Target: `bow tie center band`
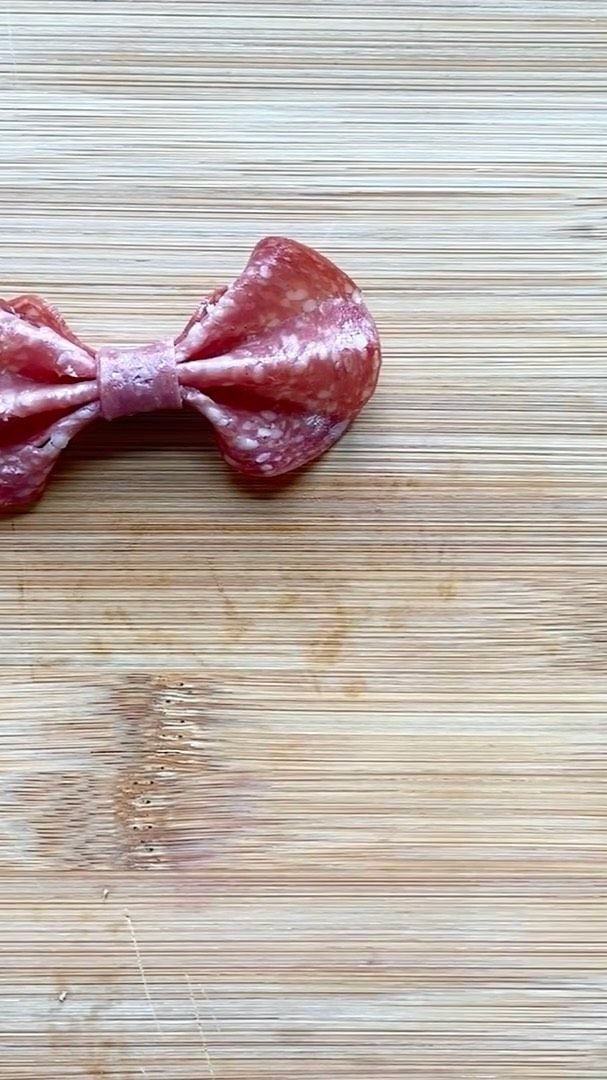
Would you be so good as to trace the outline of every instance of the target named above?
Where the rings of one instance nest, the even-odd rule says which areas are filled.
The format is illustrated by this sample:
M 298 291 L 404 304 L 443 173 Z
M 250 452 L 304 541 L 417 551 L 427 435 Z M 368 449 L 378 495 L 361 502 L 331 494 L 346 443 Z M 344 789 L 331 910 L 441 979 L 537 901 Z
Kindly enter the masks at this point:
M 182 407 L 181 389 L 178 375 L 176 351 L 173 341 L 153 343 L 144 347 L 126 349 L 102 348 L 97 351 L 97 380 L 101 416 L 109 421 L 125 416 L 162 409 L 178 409 Z
M 355 283 L 328 259 L 296 241 L 271 236 L 258 243 L 238 279 L 202 300 L 182 332 L 174 338 L 136 347 L 91 349 L 74 334 L 56 310 L 36 295 L 0 302 L 0 509 L 11 509 L 31 502 L 41 494 L 59 453 L 77 433 L 97 418 L 108 420 L 158 409 L 178 410 L 186 405 L 199 411 L 212 425 L 220 453 L 235 470 L 251 475 L 272 477 L 297 469 L 321 455 L 340 438 L 375 389 L 381 361 L 378 330 Z

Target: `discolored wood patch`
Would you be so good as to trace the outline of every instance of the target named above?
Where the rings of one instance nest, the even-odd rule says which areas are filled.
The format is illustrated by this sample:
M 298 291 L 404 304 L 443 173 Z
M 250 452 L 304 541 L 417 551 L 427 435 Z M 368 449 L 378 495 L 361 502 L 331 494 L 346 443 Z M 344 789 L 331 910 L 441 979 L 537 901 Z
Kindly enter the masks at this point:
M 253 779 L 226 754 L 221 729 L 223 722 L 214 706 L 212 689 L 207 682 L 160 676 L 130 675 L 90 697 L 76 685 L 64 689 L 72 708 L 64 713 L 59 730 L 39 725 L 36 715 L 30 719 L 30 737 L 22 740 L 23 749 L 39 740 L 45 746 L 41 754 L 22 749 L 18 769 L 5 775 L 3 793 L 8 812 L 0 829 L 4 834 L 4 862 L 10 865 L 28 863 L 53 867 L 96 869 L 172 867 L 210 860 L 231 838 L 248 810 Z

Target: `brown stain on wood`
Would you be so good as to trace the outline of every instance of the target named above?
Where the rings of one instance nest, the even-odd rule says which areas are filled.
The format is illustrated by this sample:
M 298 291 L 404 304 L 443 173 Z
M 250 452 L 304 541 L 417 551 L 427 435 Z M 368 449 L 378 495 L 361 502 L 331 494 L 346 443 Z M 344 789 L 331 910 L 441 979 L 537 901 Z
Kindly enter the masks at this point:
M 452 576 L 448 576 L 439 582 L 437 592 L 440 599 L 447 600 L 451 600 L 456 598 L 458 594 L 458 583 L 456 578 Z
M 361 677 L 356 677 L 347 682 L 344 687 L 344 692 L 347 697 L 353 699 L 357 699 L 364 695 L 367 689 L 367 685 L 365 679 Z
M 112 695 L 110 710 L 113 720 L 113 735 L 124 750 L 113 780 L 113 812 L 122 837 L 122 862 L 127 867 L 167 867 L 194 859 L 199 864 L 212 858 L 239 828 L 248 809 L 248 796 L 253 778 L 224 758 L 221 747 L 222 733 L 213 709 L 214 687 L 203 680 L 178 680 L 160 677 L 134 676 L 123 681 Z
M 116 604 L 107 607 L 104 612 L 104 616 L 108 623 L 125 627 L 130 629 L 134 627 L 132 616 L 124 606 Z
M 22 855 L 56 866 L 120 869 L 169 868 L 193 860 L 202 866 L 224 849 L 250 814 L 249 795 L 256 787 L 255 777 L 227 757 L 222 747 L 222 723 L 214 714 L 212 685 L 202 680 L 132 674 L 113 686 L 88 724 L 94 731 L 94 746 L 82 746 L 80 769 L 61 767 L 59 783 L 49 782 L 49 773 L 33 768 L 10 784 L 12 834 L 23 837 Z M 15 856 L 6 853 L 9 864 Z
M 327 613 L 319 624 L 310 617 L 308 635 L 308 643 L 305 649 L 307 661 L 316 667 L 325 671 L 332 669 L 339 659 L 343 651 L 346 638 L 353 626 L 353 617 L 349 615 L 337 592 L 332 589 L 328 596 Z

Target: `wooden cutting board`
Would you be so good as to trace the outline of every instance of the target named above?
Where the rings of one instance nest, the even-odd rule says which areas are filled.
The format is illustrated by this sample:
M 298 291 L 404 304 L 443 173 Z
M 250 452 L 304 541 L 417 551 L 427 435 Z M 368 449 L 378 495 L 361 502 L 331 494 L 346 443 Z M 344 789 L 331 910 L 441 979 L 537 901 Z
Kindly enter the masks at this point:
M 0 8 L 0 295 L 40 291 L 93 343 L 147 340 L 178 330 L 201 294 L 234 278 L 260 235 L 289 234 L 322 249 L 362 284 L 382 331 L 386 359 L 379 392 L 349 435 L 319 464 L 287 485 L 239 483 L 224 466 L 200 417 L 144 417 L 93 430 L 66 454 L 43 501 L 29 513 L 0 521 L 0 1076 L 5 1080 L 202 1080 L 574 1079 L 607 1077 L 606 727 L 607 678 L 606 85 L 607 10 L 603 0 L 496 0 L 220 3 L 203 0 L 5 0 Z

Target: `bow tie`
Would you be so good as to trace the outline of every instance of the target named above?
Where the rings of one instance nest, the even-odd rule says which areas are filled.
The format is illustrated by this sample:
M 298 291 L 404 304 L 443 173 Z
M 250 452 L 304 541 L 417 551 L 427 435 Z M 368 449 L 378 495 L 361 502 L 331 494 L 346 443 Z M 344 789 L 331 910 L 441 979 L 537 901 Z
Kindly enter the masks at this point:
M 179 336 L 140 347 L 91 349 L 80 340 L 53 308 L 35 295 L 0 303 L 0 509 L 8 509 L 37 499 L 60 452 L 79 431 L 96 418 L 112 419 L 141 412 L 190 406 L 202 413 L 213 427 L 220 452 L 229 464 L 245 474 L 272 477 L 296 469 L 316 458 L 337 441 L 374 391 L 381 362 L 377 328 L 355 284 L 329 260 L 296 241 L 271 237 L 259 242 L 242 273 L 231 286 L 219 288 L 201 303 Z

